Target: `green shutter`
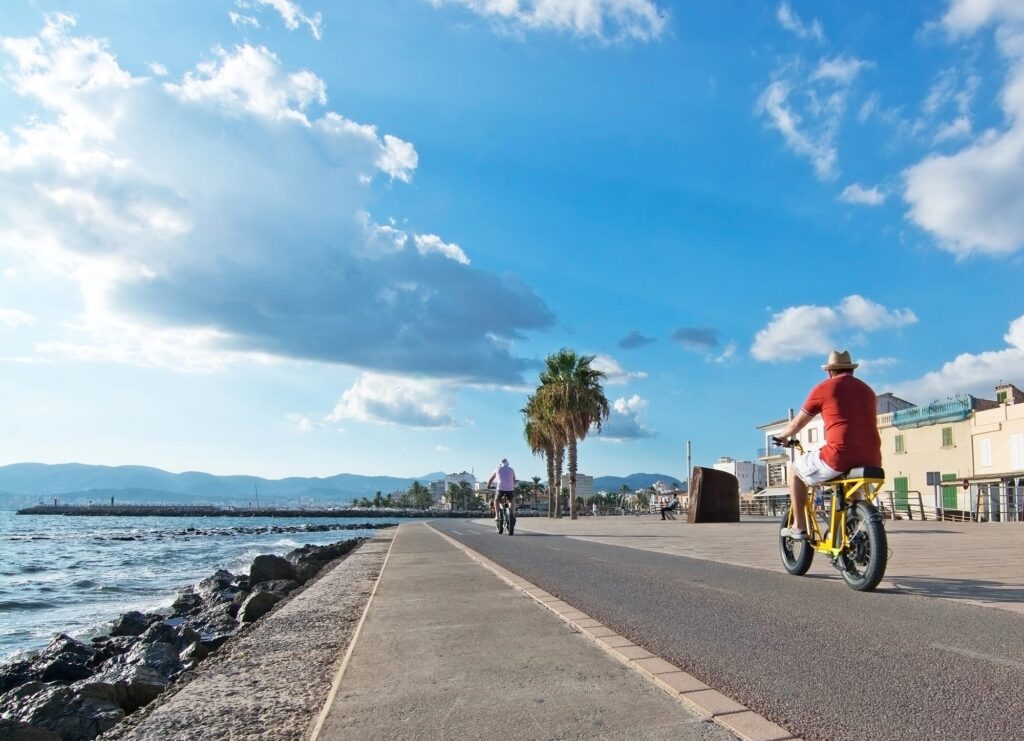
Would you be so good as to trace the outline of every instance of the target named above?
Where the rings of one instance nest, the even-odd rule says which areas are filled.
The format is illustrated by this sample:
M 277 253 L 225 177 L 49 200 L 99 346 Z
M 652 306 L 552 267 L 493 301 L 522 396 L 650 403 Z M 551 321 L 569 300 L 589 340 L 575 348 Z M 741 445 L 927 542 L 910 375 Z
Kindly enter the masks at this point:
M 895 436 L 895 453 L 901 454 L 906 452 L 905 443 L 905 438 L 903 434 L 899 434 Z
M 942 430 L 942 447 L 946 448 L 953 447 L 953 427 L 943 427 Z
M 942 500 L 944 509 L 956 509 L 959 507 L 957 486 L 942 486 Z M 957 475 L 955 474 L 942 474 L 942 481 L 957 481 Z

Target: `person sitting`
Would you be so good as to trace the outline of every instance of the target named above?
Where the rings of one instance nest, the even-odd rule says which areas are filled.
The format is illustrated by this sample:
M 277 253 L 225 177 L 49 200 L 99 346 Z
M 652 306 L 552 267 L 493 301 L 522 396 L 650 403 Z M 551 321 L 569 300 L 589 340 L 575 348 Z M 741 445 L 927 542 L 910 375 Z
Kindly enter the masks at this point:
M 674 515 L 672 513 L 678 508 L 679 502 L 678 494 L 673 494 L 672 500 L 667 504 L 661 507 L 660 511 L 662 520 L 674 519 Z

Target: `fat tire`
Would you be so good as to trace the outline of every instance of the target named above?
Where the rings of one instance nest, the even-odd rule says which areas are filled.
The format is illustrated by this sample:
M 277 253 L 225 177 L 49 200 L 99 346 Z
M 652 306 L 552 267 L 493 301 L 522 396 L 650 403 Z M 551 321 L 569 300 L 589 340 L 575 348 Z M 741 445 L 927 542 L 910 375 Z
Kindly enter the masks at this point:
M 859 522 L 863 522 L 864 526 L 861 532 L 865 539 L 862 545 L 866 547 L 866 559 L 859 562 L 854 560 L 852 545 L 848 547 L 848 552 L 845 556 L 849 565 L 842 573 L 845 580 L 850 587 L 858 591 L 870 591 L 875 589 L 884 576 L 887 564 L 888 548 L 886 535 L 881 516 L 872 504 L 858 500 L 847 515 L 847 530 L 848 538 L 851 528 L 857 528 Z
M 503 534 L 504 528 L 504 515 L 502 510 L 499 506 L 498 512 L 498 516 L 496 522 L 497 527 L 497 531 L 499 535 Z
M 789 574 L 800 576 L 804 575 L 810 567 L 815 553 L 813 546 L 808 540 L 800 541 L 795 541 L 790 538 L 786 538 L 779 535 L 779 542 L 780 553 L 783 565 Z M 781 521 L 781 527 L 787 527 L 791 525 L 791 505 L 787 505 Z
M 516 519 L 514 514 L 510 512 L 509 514 L 508 527 L 508 535 L 513 536 Z

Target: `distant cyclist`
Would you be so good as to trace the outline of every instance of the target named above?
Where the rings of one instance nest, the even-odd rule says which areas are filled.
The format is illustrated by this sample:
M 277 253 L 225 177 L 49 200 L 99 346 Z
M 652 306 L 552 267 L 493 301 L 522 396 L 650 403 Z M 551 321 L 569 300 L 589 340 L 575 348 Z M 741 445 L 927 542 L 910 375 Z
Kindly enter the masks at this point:
M 515 472 L 506 458 L 502 458 L 498 467 L 488 480 L 488 489 L 496 484 L 496 493 L 493 501 L 494 519 L 498 520 L 499 514 L 498 508 L 501 498 L 505 497 L 510 504 L 511 512 L 515 511 L 514 494 L 516 478 Z
M 811 390 L 799 413 L 774 440 L 781 444 L 794 436 L 820 413 L 825 426 L 825 445 L 819 450 L 809 451 L 794 461 L 795 475 L 790 476 L 790 495 L 794 517 L 793 527 L 782 528 L 781 535 L 796 540 L 807 540 L 807 525 L 804 514 L 808 486 L 813 486 L 837 477 L 852 468 L 863 466 L 881 467 L 881 444 L 877 424 L 877 405 L 875 393 L 867 384 L 852 375 L 858 364 L 851 362 L 849 351 L 832 351 L 823 369 L 830 376 Z

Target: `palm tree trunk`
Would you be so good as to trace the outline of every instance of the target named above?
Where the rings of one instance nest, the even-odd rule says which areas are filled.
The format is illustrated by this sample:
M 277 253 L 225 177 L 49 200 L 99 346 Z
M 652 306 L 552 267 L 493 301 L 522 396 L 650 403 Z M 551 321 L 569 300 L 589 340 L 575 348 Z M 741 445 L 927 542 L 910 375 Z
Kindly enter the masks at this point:
M 575 436 L 569 438 L 568 453 L 569 493 L 569 497 L 570 519 L 574 520 L 577 519 L 576 489 L 577 457 L 577 442 Z
M 562 479 L 563 465 L 565 453 L 565 447 L 560 445 L 556 450 L 556 486 L 554 516 L 557 519 L 561 519 L 562 515 L 561 508 Z

